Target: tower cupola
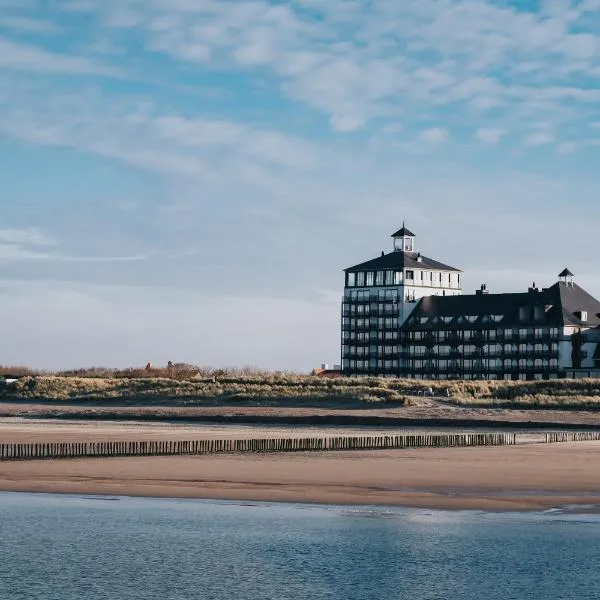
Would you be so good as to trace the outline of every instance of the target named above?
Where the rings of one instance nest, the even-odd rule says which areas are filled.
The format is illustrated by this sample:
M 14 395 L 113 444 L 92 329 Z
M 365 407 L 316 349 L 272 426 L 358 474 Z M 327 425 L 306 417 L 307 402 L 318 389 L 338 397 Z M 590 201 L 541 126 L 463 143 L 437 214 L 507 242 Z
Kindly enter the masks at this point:
M 568 285 L 573 285 L 574 281 L 574 274 L 567 268 L 565 268 L 559 275 L 559 277 L 560 281 Z
M 415 251 L 415 246 L 414 242 L 415 234 L 408 230 L 403 223 L 403 227 L 393 234 L 392 233 L 394 251 L 405 252 L 411 252 L 411 253 Z

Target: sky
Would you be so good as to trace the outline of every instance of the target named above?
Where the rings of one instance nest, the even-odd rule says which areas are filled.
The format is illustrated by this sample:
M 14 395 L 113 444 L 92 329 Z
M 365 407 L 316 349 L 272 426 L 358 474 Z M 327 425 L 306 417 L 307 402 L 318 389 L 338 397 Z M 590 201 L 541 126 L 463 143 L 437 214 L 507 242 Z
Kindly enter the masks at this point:
M 0 0 L 0 363 L 54 369 L 96 365 L 114 367 L 175 362 L 304 371 L 325 362 L 339 363 L 339 318 L 344 268 L 391 250 L 390 235 L 406 221 L 422 254 L 463 269 L 466 293 L 486 282 L 492 292 L 522 291 L 531 285 L 550 286 L 567 265 L 580 285 L 600 297 L 600 202 L 600 0 L 59 0 Z

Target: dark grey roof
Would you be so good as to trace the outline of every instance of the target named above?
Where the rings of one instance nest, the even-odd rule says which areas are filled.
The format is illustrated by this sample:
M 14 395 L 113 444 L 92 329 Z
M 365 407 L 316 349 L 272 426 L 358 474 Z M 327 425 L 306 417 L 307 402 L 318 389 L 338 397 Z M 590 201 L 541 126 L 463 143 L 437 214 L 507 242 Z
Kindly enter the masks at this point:
M 391 237 L 398 237 L 409 236 L 416 237 L 414 233 L 413 233 L 409 230 L 403 225 L 403 227 L 392 235 Z
M 579 326 L 596 327 L 600 326 L 600 302 L 576 284 L 558 282 L 549 288 L 522 293 L 482 294 L 455 296 L 430 296 L 421 298 L 410 317 L 449 317 L 468 316 L 477 317 L 473 325 L 483 324 L 483 318 L 492 315 L 502 315 L 501 323 L 506 326 L 519 326 L 524 324 L 519 315 L 519 309 L 524 306 L 529 307 L 532 318 L 535 306 L 544 308 L 544 319 L 538 323 L 558 327 L 567 326 Z M 439 324 L 430 322 L 418 327 L 429 328 L 439 328 Z M 587 321 L 583 322 L 576 313 L 587 311 Z M 533 317 L 528 324 L 537 324 Z
M 572 277 L 574 276 L 572 272 L 567 268 L 565 268 L 559 275 L 559 277 Z
M 421 255 L 415 252 L 394 251 L 389 253 L 349 268 L 345 269 L 346 272 L 352 272 L 372 270 L 402 270 L 403 268 L 416 269 L 450 271 L 462 272 L 460 270 Z

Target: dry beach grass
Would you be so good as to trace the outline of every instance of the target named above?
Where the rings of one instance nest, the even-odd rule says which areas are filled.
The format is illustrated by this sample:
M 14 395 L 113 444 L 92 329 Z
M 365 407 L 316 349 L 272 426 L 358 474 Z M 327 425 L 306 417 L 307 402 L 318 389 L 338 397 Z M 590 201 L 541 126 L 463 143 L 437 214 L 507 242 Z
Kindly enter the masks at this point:
M 367 378 L 327 378 L 279 373 L 238 374 L 230 373 L 208 376 L 200 371 L 173 371 L 174 376 L 168 376 L 168 370 L 131 371 L 113 371 L 109 376 L 98 376 L 97 371 L 93 376 L 59 375 L 29 375 L 10 385 L 0 386 L 0 401 L 41 400 L 72 402 L 110 401 L 141 402 L 150 404 L 169 403 L 185 405 L 288 402 L 309 403 L 349 403 L 380 404 L 393 403 L 404 405 L 413 403 L 415 397 L 432 393 L 457 405 L 469 407 L 538 408 L 600 408 L 600 380 L 593 379 L 533 381 L 426 381 L 403 379 Z

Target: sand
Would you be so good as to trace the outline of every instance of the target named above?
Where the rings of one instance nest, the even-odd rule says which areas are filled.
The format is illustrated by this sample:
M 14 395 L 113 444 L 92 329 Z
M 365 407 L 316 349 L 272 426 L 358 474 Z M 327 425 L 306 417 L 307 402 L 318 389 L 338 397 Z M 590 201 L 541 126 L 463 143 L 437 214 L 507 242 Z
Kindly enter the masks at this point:
M 111 441 L 222 439 L 293 438 L 306 437 L 370 435 L 397 435 L 415 430 L 404 427 L 348 426 L 298 426 L 264 425 L 180 423 L 159 422 L 111 421 L 98 421 L 46 419 L 0 418 L 0 443 L 78 442 Z M 418 428 L 419 433 L 440 430 L 435 428 Z M 475 431 L 484 431 L 480 427 Z M 460 431 L 470 430 L 466 427 Z
M 558 444 L 535 444 L 501 447 L 249 455 L 228 455 L 0 462 L 0 491 L 15 491 L 221 499 L 259 501 L 311 502 L 317 503 L 391 505 L 445 509 L 518 510 L 540 510 L 567 505 L 582 506 L 600 504 L 600 441 Z

